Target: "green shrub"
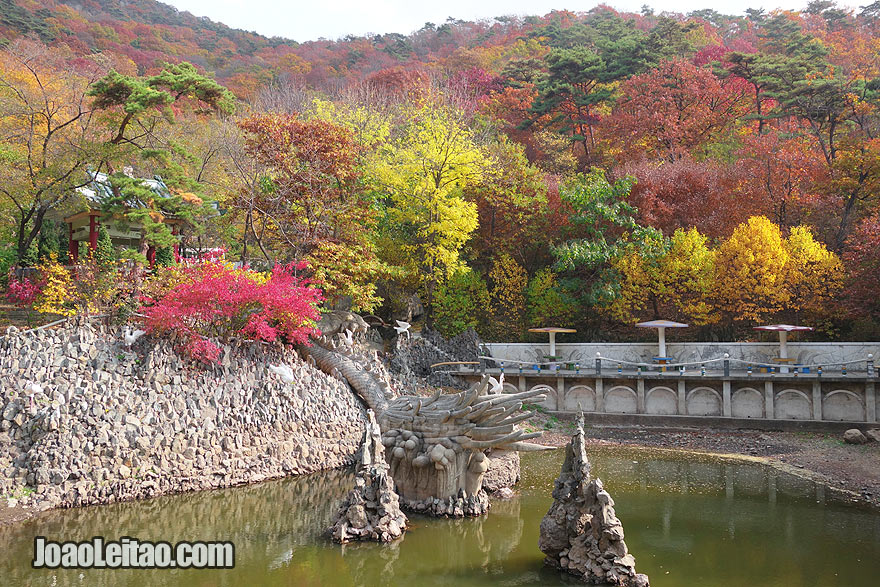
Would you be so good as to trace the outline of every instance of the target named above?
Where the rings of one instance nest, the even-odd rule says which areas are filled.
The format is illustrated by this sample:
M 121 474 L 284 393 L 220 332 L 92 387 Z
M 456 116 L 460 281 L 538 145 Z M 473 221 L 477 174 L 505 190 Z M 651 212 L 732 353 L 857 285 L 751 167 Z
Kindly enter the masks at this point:
M 469 328 L 474 328 L 480 331 L 483 325 L 482 320 L 488 309 L 489 296 L 486 284 L 481 277 L 468 267 L 457 272 L 435 291 L 434 312 L 435 327 L 442 335 L 449 337 L 457 335 Z
M 108 231 L 103 225 L 99 225 L 97 243 L 95 254 L 95 259 L 100 267 L 107 267 L 113 264 L 116 260 L 116 254 Z
M 569 325 L 575 317 L 577 310 L 577 302 L 575 297 L 564 285 L 559 283 L 555 274 L 551 269 L 545 268 L 538 271 L 531 279 L 526 289 L 526 300 L 528 321 L 530 327 L 561 326 Z
M 156 266 L 161 267 L 168 267 L 174 265 L 174 258 L 173 249 L 170 247 L 160 247 L 156 249 L 155 262 Z

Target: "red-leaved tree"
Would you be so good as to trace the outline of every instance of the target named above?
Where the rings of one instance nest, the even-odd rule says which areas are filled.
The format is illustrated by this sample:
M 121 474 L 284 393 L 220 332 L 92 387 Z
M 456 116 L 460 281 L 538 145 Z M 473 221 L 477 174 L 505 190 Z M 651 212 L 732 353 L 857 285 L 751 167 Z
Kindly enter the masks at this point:
M 689 62 L 677 60 L 662 63 L 657 69 L 631 78 L 621 84 L 622 95 L 611 116 L 605 119 L 611 143 L 616 147 L 615 156 L 618 160 L 631 160 L 646 157 L 673 161 L 688 153 L 695 154 L 697 150 L 716 139 L 741 116 L 749 111 L 745 82 L 739 78 L 719 79 L 707 68 L 700 68 Z
M 638 208 L 641 221 L 660 229 L 669 237 L 677 229 L 687 229 L 695 226 L 702 234 L 715 238 L 727 237 L 739 223 L 744 222 L 752 209 L 751 202 L 744 201 L 744 195 L 730 188 L 735 185 L 736 169 L 711 160 L 697 161 L 687 155 L 673 162 L 641 161 L 624 164 L 615 170 L 615 175 L 619 177 L 630 175 L 636 178 L 637 182 L 631 193 L 632 203 Z
M 849 274 L 846 292 L 847 304 L 851 310 L 860 315 L 876 320 L 880 319 L 880 302 L 877 285 L 880 274 L 880 212 L 876 212 L 871 216 L 867 217 L 859 224 L 849 240 L 843 258 Z

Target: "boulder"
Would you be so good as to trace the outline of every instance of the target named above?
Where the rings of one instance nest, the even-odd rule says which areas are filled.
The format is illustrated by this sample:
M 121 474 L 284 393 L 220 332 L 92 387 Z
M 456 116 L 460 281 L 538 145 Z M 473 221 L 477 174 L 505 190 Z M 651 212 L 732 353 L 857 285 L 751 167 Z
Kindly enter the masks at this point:
M 495 499 L 506 500 L 512 499 L 515 495 L 514 491 L 509 487 L 501 487 L 493 492 L 492 495 Z
M 868 438 L 858 429 L 854 428 L 845 431 L 844 436 L 844 441 L 849 444 L 864 444 L 868 442 Z
M 490 493 L 496 493 L 503 488 L 510 488 L 520 481 L 520 457 L 517 451 L 496 449 L 491 451 L 488 462 L 488 469 L 483 477 L 482 484 L 483 489 Z
M 866 431 L 865 435 L 868 441 L 876 442 L 880 442 L 880 429 L 870 429 Z
M 344 310 L 333 310 L 322 315 L 316 326 L 321 331 L 322 335 L 329 338 L 338 333 L 341 333 L 347 330 L 357 334 L 364 334 L 369 330 L 369 326 L 360 315 Z

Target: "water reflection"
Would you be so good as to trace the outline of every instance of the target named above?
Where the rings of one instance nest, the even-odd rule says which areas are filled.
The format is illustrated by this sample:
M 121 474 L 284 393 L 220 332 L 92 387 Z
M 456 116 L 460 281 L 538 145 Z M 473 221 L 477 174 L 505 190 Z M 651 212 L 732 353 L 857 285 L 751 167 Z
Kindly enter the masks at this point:
M 567 583 L 557 572 L 542 568 L 543 557 L 537 548 L 538 526 L 550 503 L 550 490 L 561 465 L 562 451 L 523 457 L 523 479 L 517 499 L 494 503 L 490 516 L 478 519 L 438 520 L 413 516 L 412 527 L 403 540 L 391 545 L 362 544 L 338 547 L 322 536 L 339 502 L 353 483 L 351 472 L 337 471 L 246 487 L 155 499 L 151 501 L 51 512 L 22 526 L 0 528 L 0 574 L 4 584 L 111 585 L 412 585 L 547 585 Z M 593 472 L 601 477 L 614 497 L 640 571 L 650 574 L 653 585 L 751 585 L 784 586 L 819 585 L 873 585 L 880 568 L 880 515 L 835 503 L 820 485 L 758 465 L 645 450 L 617 448 L 592 451 Z M 98 534 L 114 540 L 123 534 L 151 540 L 232 540 L 237 546 L 234 571 L 35 571 L 30 568 L 33 536 L 40 534 L 55 539 L 85 539 Z

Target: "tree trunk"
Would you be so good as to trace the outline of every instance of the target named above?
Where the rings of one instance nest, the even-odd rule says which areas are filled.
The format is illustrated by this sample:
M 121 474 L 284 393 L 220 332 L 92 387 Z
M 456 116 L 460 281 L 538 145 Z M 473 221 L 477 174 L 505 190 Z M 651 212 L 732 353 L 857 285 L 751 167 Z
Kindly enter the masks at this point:
M 428 281 L 426 285 L 425 323 L 426 329 L 432 330 L 434 325 L 433 320 L 433 295 L 434 285 L 433 270 L 432 270 Z
M 17 244 L 17 261 L 20 266 L 30 246 L 41 230 L 44 219 L 47 209 L 43 208 L 38 208 L 35 212 L 32 208 L 27 214 L 22 215 L 19 222 Z M 27 229 L 27 225 L 29 221 L 33 223 L 29 232 Z
M 858 197 L 854 194 L 850 194 L 847 198 L 841 217 L 839 227 L 835 236 L 835 243 L 834 248 L 835 252 L 839 254 L 843 251 L 848 231 L 849 219 L 855 206 Z
M 247 213 L 246 218 L 244 223 L 243 238 L 243 247 L 241 256 L 241 260 L 243 264 L 247 264 L 248 258 L 248 232 L 251 220 L 251 215 L 252 211 L 250 208 Z

